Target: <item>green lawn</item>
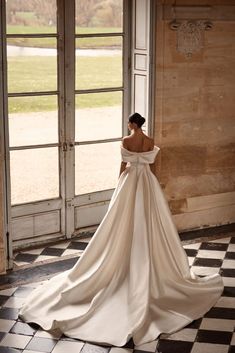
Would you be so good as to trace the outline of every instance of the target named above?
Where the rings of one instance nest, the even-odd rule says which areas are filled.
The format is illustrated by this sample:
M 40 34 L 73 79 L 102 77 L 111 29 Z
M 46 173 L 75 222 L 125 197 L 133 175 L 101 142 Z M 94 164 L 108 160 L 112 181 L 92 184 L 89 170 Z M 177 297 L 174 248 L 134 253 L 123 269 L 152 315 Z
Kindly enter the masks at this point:
M 120 46 L 121 42 L 121 37 L 95 37 L 93 38 L 80 38 L 76 40 L 76 48 L 115 48 Z M 56 48 L 57 44 L 55 38 L 8 38 L 8 44 L 20 46 L 34 47 L 51 48 Z M 12 25 L 7 27 L 7 34 L 47 34 L 51 34 L 56 33 L 56 28 L 48 26 L 35 27 L 29 26 L 14 26 Z M 121 32 L 121 28 L 98 28 L 76 27 L 76 34 L 86 34 L 90 33 L 94 34 L 99 33 L 114 33 Z
M 57 90 L 57 70 L 56 57 L 8 57 L 8 88 L 10 93 L 45 91 Z M 122 58 L 118 56 L 112 57 L 76 57 L 76 89 L 85 89 L 111 87 L 118 87 L 122 85 L 121 79 L 122 75 L 121 66 L 122 68 Z M 31 97 L 9 98 L 9 113 L 37 111 L 49 111 L 57 109 L 56 98 L 51 96 L 45 96 L 41 97 Z M 87 94 L 80 95 L 77 101 L 77 108 L 87 108 L 118 105 L 121 99 L 120 93 L 110 92 L 111 93 Z

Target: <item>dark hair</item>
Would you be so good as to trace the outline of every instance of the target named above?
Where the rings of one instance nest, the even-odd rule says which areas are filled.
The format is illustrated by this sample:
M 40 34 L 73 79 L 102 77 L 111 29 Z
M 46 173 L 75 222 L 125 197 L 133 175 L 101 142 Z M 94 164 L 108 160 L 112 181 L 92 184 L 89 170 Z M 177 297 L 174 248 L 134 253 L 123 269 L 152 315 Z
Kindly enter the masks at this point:
M 145 120 L 144 116 L 143 118 L 139 113 L 135 113 L 129 116 L 129 122 L 132 123 L 136 123 L 139 128 L 144 124 Z

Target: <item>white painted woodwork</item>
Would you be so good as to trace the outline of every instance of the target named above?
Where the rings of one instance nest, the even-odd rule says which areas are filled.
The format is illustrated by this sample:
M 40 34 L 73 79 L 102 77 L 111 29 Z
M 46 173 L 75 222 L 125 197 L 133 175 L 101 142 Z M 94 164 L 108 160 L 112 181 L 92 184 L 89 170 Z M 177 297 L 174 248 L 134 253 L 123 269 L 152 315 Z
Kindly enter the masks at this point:
M 149 10 L 148 12 L 149 6 L 149 0 L 135 0 L 135 24 L 134 22 L 135 28 L 135 49 L 144 50 L 148 50 L 149 43 L 148 42 L 149 31 L 148 27 L 149 21 Z
M 13 240 L 24 239 L 29 239 L 26 241 L 30 242 L 30 238 L 34 238 L 36 236 L 40 235 L 44 235 L 61 232 L 60 231 L 61 226 L 60 221 L 60 209 L 52 212 L 48 212 L 13 218 L 12 221 L 12 236 Z
M 109 189 L 111 190 L 103 190 L 97 193 L 97 192 L 92 193 L 88 194 L 84 194 L 79 196 L 75 196 L 74 201 L 74 205 L 75 207 L 80 206 L 88 205 L 90 204 L 97 203 L 101 200 L 106 201 L 106 200 L 110 200 L 113 193 L 113 189 Z
M 65 33 L 64 42 L 64 85 L 65 103 L 64 107 L 65 127 L 65 141 L 68 147 L 65 156 L 65 206 L 66 208 L 65 213 L 66 231 L 65 229 L 66 237 L 71 238 L 75 228 L 74 211 L 74 207 L 73 203 L 75 192 L 75 150 L 74 146 L 75 138 L 75 16 L 74 18 L 75 10 L 75 1 L 69 1 L 64 8 L 63 14 L 64 16 L 64 35 Z
M 134 80 L 135 94 L 134 98 L 135 110 L 143 116 L 146 117 L 147 115 L 147 107 L 146 103 L 147 99 L 147 88 L 148 90 L 147 83 L 147 79 L 146 75 L 136 75 L 138 74 L 134 75 Z
M 7 91 L 7 67 L 6 44 L 6 19 L 5 12 L 6 14 L 5 2 L 1 0 L 0 5 L 0 73 L 0 156 L 2 163 L 0 163 L 1 172 L 3 176 L 3 209 L 3 215 L 4 235 L 3 233 L 5 251 L 6 269 L 12 268 L 13 264 L 13 257 L 11 228 L 11 212 L 10 197 L 11 193 L 10 180 L 10 173 L 9 162 L 10 158 L 9 153 L 9 148 L 8 119 L 5 117 L 8 116 Z
M 152 35 L 155 18 L 155 1 L 149 0 L 133 0 L 132 17 L 132 55 L 131 78 L 132 88 L 131 92 L 132 96 L 131 101 L 131 112 L 137 112 L 144 116 L 146 120 L 145 124 L 142 126 L 144 131 L 151 136 L 153 135 L 152 121 L 153 117 L 153 107 L 152 94 L 154 86 L 153 78 L 153 74 L 154 42 Z
M 141 70 L 146 71 L 147 69 L 147 56 L 142 54 L 135 54 L 135 70 Z
M 89 205 L 82 206 L 78 207 L 75 208 L 75 222 L 76 228 L 80 228 L 87 227 L 91 225 L 97 225 L 100 223 L 104 216 L 108 208 L 109 202 L 110 201 L 105 201 L 107 202 L 101 202 Z

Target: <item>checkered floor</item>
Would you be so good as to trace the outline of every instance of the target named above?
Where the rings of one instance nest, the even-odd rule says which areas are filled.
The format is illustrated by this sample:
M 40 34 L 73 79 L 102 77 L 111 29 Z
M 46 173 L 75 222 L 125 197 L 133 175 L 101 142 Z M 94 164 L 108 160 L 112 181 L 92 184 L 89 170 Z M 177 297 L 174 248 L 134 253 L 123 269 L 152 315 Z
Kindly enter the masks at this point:
M 53 245 L 44 246 L 15 252 L 14 255 L 14 267 L 19 267 L 31 264 L 41 263 L 41 262 L 58 260 L 62 258 L 72 257 L 73 255 L 80 256 L 86 247 L 91 238 L 94 233 L 88 232 L 89 233 L 84 233 L 78 238 L 74 238 L 70 240 L 60 241 Z
M 18 309 L 32 289 L 44 282 L 33 283 L 17 287 L 0 290 L 0 353 L 35 353 L 42 352 L 63 353 L 67 352 L 74 353 L 96 353 L 129 353 L 133 352 L 138 353 L 148 352 L 177 353 L 235 353 L 235 334 L 234 330 L 235 322 L 235 237 L 228 237 L 220 239 L 199 243 L 195 243 L 184 246 L 188 256 L 190 265 L 196 274 L 203 275 L 220 272 L 223 277 L 225 288 L 222 296 L 214 307 L 206 313 L 204 317 L 195 321 L 183 329 L 174 334 L 170 335 L 163 334 L 155 341 L 139 346 L 134 346 L 132 339 L 123 347 L 106 347 L 77 340 L 66 337 L 58 331 L 50 332 L 43 331 L 37 325 L 28 325 L 17 318 Z M 35 258 L 31 257 L 26 260 L 18 257 L 19 261 L 28 263 L 34 261 L 39 260 L 40 256 L 59 256 L 59 252 L 54 255 L 53 250 L 48 254 L 50 249 L 62 250 L 61 255 L 65 253 L 70 245 L 68 243 L 66 247 L 51 246 L 47 248 L 47 255 L 43 250 L 31 253 Z M 77 249 L 81 251 L 81 242 L 85 248 L 87 242 L 79 240 Z M 74 250 L 72 247 L 68 250 Z

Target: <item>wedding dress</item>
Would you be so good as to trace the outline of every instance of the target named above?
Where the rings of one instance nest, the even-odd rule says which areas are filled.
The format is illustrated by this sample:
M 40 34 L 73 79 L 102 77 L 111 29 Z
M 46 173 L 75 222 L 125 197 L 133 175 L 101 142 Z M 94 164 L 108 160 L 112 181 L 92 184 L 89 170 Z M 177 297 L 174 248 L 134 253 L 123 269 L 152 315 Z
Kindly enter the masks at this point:
M 150 152 L 131 152 L 121 146 L 122 161 L 128 162 L 125 170 L 120 176 L 106 214 L 82 255 L 71 269 L 57 275 L 33 290 L 27 298 L 18 315 L 23 321 L 38 323 L 44 330 L 59 329 L 67 336 L 90 342 L 107 345 L 124 346 L 132 336 L 135 346 L 154 340 L 162 333 L 172 333 L 184 327 L 194 320 L 203 316 L 217 301 L 223 290 L 223 281 L 219 274 L 198 277 L 190 270 L 186 253 L 183 248 L 166 199 L 157 179 L 150 169 L 149 163 L 153 163 L 160 148 L 156 146 Z

